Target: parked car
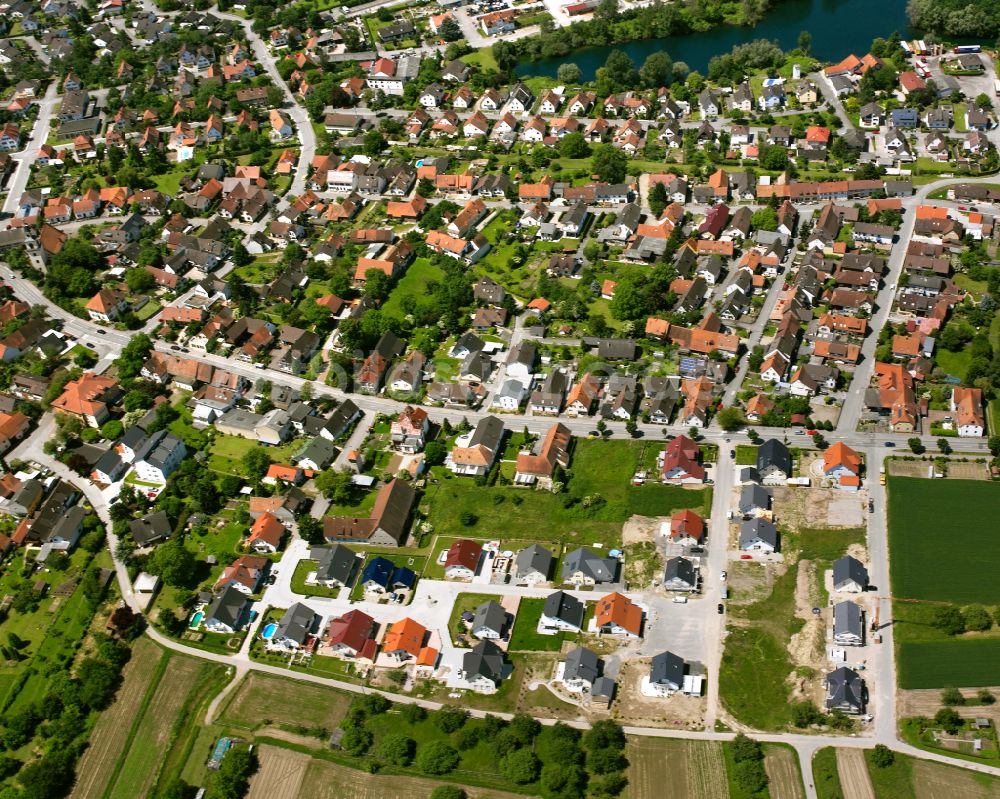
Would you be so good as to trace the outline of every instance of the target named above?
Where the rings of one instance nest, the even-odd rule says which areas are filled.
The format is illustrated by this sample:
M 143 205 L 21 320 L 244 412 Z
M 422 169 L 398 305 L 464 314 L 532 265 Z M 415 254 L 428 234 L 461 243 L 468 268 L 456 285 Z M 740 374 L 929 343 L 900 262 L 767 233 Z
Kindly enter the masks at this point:
M 720 602 L 717 606 L 717 613 L 721 616 L 724 612 L 724 605 Z
M 728 575 L 726 570 L 722 570 L 720 574 L 720 581 L 725 582 L 727 578 Z

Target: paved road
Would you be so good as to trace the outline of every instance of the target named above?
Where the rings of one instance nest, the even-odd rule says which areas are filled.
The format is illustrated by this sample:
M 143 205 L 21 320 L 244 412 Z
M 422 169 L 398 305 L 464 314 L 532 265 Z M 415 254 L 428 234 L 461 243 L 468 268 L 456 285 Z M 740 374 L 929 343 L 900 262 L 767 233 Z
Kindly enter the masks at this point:
M 38 103 L 39 110 L 31 135 L 22 151 L 12 154 L 12 158 L 15 162 L 15 171 L 8 182 L 8 193 L 3 208 L 4 213 L 12 214 L 17 210 L 20 199 L 28 182 L 31 164 L 35 161 L 38 149 L 45 143 L 49 133 L 49 124 L 56 106 L 59 102 L 57 81 L 52 81 L 43 97 Z
M 300 145 L 300 151 L 296 172 L 288 193 L 294 197 L 303 193 L 308 172 L 316 152 L 316 136 L 308 113 L 299 102 L 297 97 L 281 77 L 263 40 L 254 32 L 251 20 L 235 15 L 224 13 L 216 8 L 212 13 L 223 19 L 238 23 L 242 26 L 258 62 L 264 67 L 275 86 L 281 90 L 289 107 L 286 109 L 294 124 Z

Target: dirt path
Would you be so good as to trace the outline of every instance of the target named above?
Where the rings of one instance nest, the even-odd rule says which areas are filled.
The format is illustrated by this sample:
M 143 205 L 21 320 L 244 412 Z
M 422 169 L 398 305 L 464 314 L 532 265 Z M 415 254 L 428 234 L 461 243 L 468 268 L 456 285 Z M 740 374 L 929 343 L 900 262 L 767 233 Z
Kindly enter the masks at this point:
M 769 780 L 769 792 L 772 799 L 805 799 L 801 778 L 801 774 L 795 752 L 783 746 L 773 746 L 767 748 L 765 767 Z
M 798 562 L 795 595 L 795 615 L 804 621 L 804 625 L 800 631 L 792 635 L 788 645 L 788 650 L 793 666 L 807 666 L 815 673 L 820 673 L 825 669 L 824 654 L 825 624 L 825 614 L 813 614 L 812 609 L 820 600 L 815 594 L 814 564 L 806 559 Z M 822 698 L 822 686 L 818 680 L 792 674 L 794 696 L 810 700 L 818 704 Z
M 845 799 L 877 799 L 872 785 L 863 750 L 838 748 L 836 751 L 837 757 L 838 774 Z

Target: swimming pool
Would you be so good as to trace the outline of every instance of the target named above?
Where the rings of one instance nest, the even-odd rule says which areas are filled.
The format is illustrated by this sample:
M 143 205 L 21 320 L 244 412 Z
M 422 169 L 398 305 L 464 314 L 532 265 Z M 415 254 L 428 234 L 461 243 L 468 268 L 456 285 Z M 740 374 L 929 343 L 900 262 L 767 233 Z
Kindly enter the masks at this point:
M 422 167 L 424 162 L 424 159 L 419 159 L 415 162 L 415 166 L 418 168 Z
M 277 625 L 276 623 L 268 623 L 264 628 L 260 636 L 265 640 L 270 640 L 274 635 L 276 631 Z
M 198 610 L 193 616 L 189 624 L 189 628 L 193 630 L 199 627 L 205 615 L 204 611 Z

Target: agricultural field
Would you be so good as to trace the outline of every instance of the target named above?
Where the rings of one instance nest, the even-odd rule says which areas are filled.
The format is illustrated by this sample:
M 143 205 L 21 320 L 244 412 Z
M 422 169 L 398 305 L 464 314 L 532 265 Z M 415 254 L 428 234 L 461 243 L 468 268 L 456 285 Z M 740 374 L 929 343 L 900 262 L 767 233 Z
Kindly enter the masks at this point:
M 219 713 L 218 723 L 250 731 L 269 724 L 291 728 L 320 727 L 331 729 L 336 726 L 343 717 L 350 702 L 350 696 L 341 692 L 287 678 L 282 678 L 251 672 L 234 692 Z M 281 701 L 274 701 L 276 696 L 281 696 Z
M 93 729 L 89 746 L 82 756 L 77 769 L 78 778 L 70 797 L 74 799 L 96 799 L 103 796 L 116 770 L 120 756 L 126 749 L 133 721 L 139 712 L 150 685 L 159 677 L 159 665 L 164 658 L 164 652 L 147 638 L 141 638 L 134 644 L 131 659 L 124 669 L 123 682 L 112 705 L 100 716 Z
M 897 598 L 923 600 L 919 602 L 896 601 L 893 610 L 899 686 L 906 689 L 937 688 L 948 686 L 975 687 L 1000 684 L 1000 629 L 949 637 L 934 624 L 935 615 L 944 603 L 996 605 L 1000 600 L 1000 586 L 994 577 L 1000 567 L 1000 538 L 992 516 L 981 511 L 1000 502 L 1000 487 L 988 482 L 889 477 L 889 533 L 893 595 Z M 975 552 L 975 566 L 970 565 L 969 552 Z M 947 544 L 942 543 L 941 535 L 947 535 Z
M 184 657 L 171 657 L 168 668 L 164 672 L 132 736 L 132 745 L 121 764 L 117 780 L 109 794 L 110 799 L 130 799 L 150 793 L 174 724 L 180 713 L 201 665 L 199 661 Z
M 844 799 L 876 799 L 865 754 L 862 750 L 854 749 L 836 749 L 837 772 L 843 792 Z
M 930 641 L 902 641 L 897 644 L 897 661 L 899 686 L 904 689 L 939 688 L 950 686 L 973 687 L 988 687 L 1000 683 L 1000 636 L 979 638 L 959 638 Z
M 375 775 L 325 760 L 313 759 L 309 764 L 304 782 L 297 799 L 416 799 L 429 795 L 442 781 L 428 778 L 394 775 Z M 463 785 L 467 798 L 472 799 L 522 799 L 533 794 L 514 793 Z M 252 792 L 249 799 L 256 799 Z
M 717 799 L 728 795 L 722 743 L 690 740 L 641 738 L 631 737 L 626 752 L 630 764 L 627 774 L 629 782 L 628 793 L 629 799 L 657 799 L 666 796 L 678 799 Z
M 768 790 L 772 799 L 806 799 L 797 754 L 790 746 L 782 745 L 766 745 L 765 750 L 765 767 L 769 780 Z
M 994 577 L 1000 570 L 1000 530 L 992 516 L 982 512 L 987 508 L 1000 506 L 1000 485 L 978 481 L 935 480 L 890 477 L 888 483 L 888 511 L 893 595 L 900 597 L 936 600 L 959 603 L 1000 604 L 1000 583 Z M 975 552 L 975 568 L 971 567 L 968 556 L 969 552 Z
M 195 711 L 218 686 L 224 670 L 222 666 L 193 658 L 168 653 L 144 637 L 134 644 L 132 657 L 124 671 L 124 681 L 113 704 L 98 720 L 92 733 L 90 745 L 83 755 L 77 771 L 79 777 L 70 799 L 112 799 L 152 795 L 160 775 L 172 759 L 174 745 L 195 730 Z
M 257 750 L 259 765 L 258 769 L 251 779 L 247 799 L 298 799 L 311 758 L 307 754 L 268 745 L 260 745 Z M 316 786 L 310 786 L 313 791 Z

